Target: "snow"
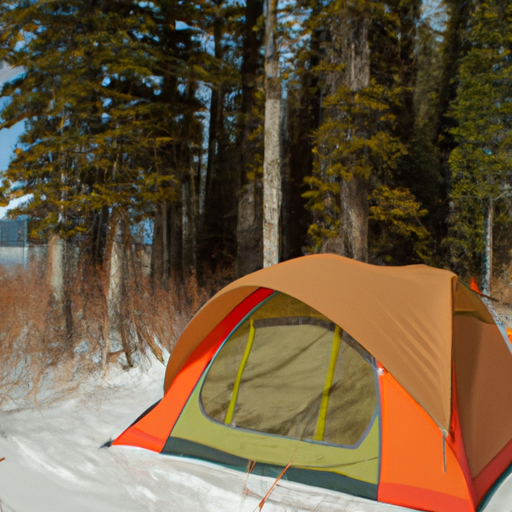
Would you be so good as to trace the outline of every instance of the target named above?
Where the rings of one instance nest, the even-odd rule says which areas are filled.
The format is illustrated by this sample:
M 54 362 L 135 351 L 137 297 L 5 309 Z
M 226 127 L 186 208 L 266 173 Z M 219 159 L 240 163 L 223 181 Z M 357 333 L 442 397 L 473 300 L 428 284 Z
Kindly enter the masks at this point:
M 161 455 L 135 448 L 117 446 L 108 448 L 99 448 L 107 441 L 118 435 L 143 411 L 161 397 L 164 366 L 155 361 L 128 371 L 112 365 L 107 377 L 91 377 L 78 385 L 69 383 L 41 402 L 21 403 L 4 401 L 0 410 L 0 458 L 6 457 L 0 464 L 0 511 L 7 512 L 87 512 L 100 510 L 104 512 L 195 512 L 254 512 L 275 481 L 270 478 L 246 474 L 196 460 Z M 314 511 L 321 512 L 398 512 L 405 509 L 286 481 L 279 480 L 262 509 L 268 512 Z M 508 477 L 486 508 L 484 512 L 509 512 L 512 501 L 512 477 Z
M 0 219 L 1 219 L 7 216 L 7 212 L 10 210 L 15 208 L 31 200 L 32 200 L 33 196 L 32 194 L 28 194 L 18 198 L 14 199 L 9 202 L 8 206 L 2 207 L 0 207 Z
M 17 67 L 14 68 L 9 66 L 4 62 L 0 62 L 0 85 L 6 82 L 10 81 L 19 76 L 23 73 L 23 68 Z

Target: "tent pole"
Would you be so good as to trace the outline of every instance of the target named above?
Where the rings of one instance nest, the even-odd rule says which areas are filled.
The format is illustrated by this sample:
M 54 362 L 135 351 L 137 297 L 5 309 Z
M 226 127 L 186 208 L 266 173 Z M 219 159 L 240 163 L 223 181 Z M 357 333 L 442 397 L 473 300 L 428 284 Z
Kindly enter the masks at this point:
M 252 347 L 255 335 L 255 329 L 253 323 L 253 319 L 251 319 L 250 326 L 250 330 L 248 339 L 244 354 L 240 364 L 234 384 L 231 398 L 224 422 L 226 425 L 230 425 L 232 422 L 236 403 L 237 399 L 242 376 Z
M 317 441 L 323 441 L 324 435 L 327 412 L 328 405 L 331 388 L 334 380 L 334 376 L 339 352 L 341 346 L 342 330 L 336 324 L 333 340 L 328 372 L 322 395 L 318 418 L 315 433 L 313 439 Z

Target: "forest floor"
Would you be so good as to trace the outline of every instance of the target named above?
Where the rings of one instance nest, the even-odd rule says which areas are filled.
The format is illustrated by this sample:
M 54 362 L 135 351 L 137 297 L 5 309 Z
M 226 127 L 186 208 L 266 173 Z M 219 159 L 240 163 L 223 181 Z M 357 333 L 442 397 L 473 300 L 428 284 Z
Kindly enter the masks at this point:
M 164 366 L 156 361 L 147 361 L 129 372 L 114 364 L 106 377 L 92 376 L 77 383 L 61 387 L 58 392 L 39 394 L 38 402 L 4 401 L 0 410 L 0 459 L 5 458 L 0 464 L 0 512 L 154 512 L 254 512 L 259 510 L 259 504 L 274 482 L 271 478 L 245 474 L 198 461 L 165 456 L 142 450 L 126 447 L 99 448 L 107 441 L 119 434 L 143 411 L 161 397 Z M 262 508 L 269 512 L 391 512 L 405 509 L 280 480 Z M 512 476 L 508 476 L 485 508 L 485 512 L 510 512 L 512 501 Z

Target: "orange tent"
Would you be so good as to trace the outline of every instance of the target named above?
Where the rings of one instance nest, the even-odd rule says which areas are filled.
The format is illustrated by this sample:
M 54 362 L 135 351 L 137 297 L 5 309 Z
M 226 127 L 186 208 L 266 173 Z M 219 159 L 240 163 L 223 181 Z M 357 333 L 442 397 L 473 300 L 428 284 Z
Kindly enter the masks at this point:
M 421 265 L 405 267 L 377 267 L 333 255 L 314 255 L 285 262 L 239 279 L 219 292 L 196 314 L 178 341 L 167 366 L 164 398 L 123 433 L 112 444 L 137 446 L 163 453 L 200 458 L 246 471 L 248 462 L 264 475 L 278 474 L 288 465 L 284 478 L 417 509 L 442 512 L 473 511 L 512 461 L 512 352 L 479 296 L 462 284 L 453 273 Z

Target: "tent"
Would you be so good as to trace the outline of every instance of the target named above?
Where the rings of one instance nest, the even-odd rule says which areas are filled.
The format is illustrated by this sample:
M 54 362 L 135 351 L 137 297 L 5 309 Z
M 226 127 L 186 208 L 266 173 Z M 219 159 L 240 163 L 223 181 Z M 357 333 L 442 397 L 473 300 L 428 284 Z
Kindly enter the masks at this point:
M 480 297 L 460 282 L 454 273 L 421 265 L 383 268 L 328 254 L 294 259 L 243 277 L 221 290 L 200 309 L 178 340 L 167 365 L 163 398 L 113 441 L 113 445 L 131 445 L 163 453 L 202 459 L 245 471 L 250 470 L 265 475 L 279 475 L 288 465 L 283 478 L 416 509 L 440 512 L 472 512 L 512 462 L 512 350 Z

